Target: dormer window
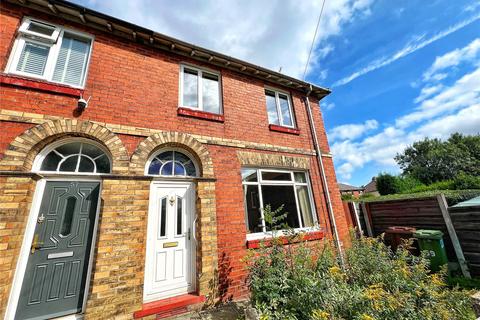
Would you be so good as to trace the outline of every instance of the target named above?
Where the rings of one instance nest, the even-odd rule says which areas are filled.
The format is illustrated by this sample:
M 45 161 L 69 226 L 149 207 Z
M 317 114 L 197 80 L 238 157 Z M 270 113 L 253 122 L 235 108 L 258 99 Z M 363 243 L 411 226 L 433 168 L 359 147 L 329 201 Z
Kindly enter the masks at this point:
M 84 85 L 91 51 L 92 37 L 75 31 L 65 29 L 58 26 L 29 18 L 25 18 L 19 29 L 17 38 L 14 45 L 7 68 L 6 72 L 23 76 L 36 78 L 82 88 Z

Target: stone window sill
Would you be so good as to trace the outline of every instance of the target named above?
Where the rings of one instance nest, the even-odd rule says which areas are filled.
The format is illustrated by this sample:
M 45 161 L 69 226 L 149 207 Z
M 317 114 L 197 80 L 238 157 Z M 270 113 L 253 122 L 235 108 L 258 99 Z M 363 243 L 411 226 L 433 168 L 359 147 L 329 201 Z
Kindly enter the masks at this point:
M 300 130 L 299 129 L 286 127 L 272 124 L 270 124 L 269 127 L 270 131 L 274 131 L 279 132 L 291 134 L 298 135 L 300 134 Z
M 193 109 L 183 107 L 179 107 L 178 110 L 178 115 L 183 116 L 190 117 L 207 120 L 218 122 L 224 122 L 224 115 L 201 111 L 195 110 L 191 110 Z
M 288 236 L 281 236 L 277 238 L 284 244 L 292 243 L 296 243 L 304 241 L 310 241 L 319 240 L 323 239 L 325 235 L 324 231 L 312 231 L 303 233 L 298 237 L 296 237 L 293 241 L 289 241 Z M 272 244 L 271 238 L 265 238 L 263 239 L 247 240 L 246 245 L 247 249 L 256 249 L 260 248 L 262 242 L 264 246 L 271 246 Z
M 15 75 L 5 74 L 0 74 L 0 84 L 5 85 L 27 88 L 39 91 L 49 92 L 54 93 L 66 95 L 68 96 L 79 97 L 83 94 L 83 90 L 76 88 L 64 85 L 37 79 L 23 77 Z

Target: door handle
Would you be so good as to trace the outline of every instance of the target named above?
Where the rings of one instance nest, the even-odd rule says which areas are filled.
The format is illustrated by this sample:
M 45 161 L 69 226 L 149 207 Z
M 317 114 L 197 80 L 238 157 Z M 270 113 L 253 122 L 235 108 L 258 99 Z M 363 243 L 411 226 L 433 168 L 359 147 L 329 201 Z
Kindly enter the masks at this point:
M 39 242 L 38 239 L 38 234 L 35 234 L 34 237 L 33 241 L 31 245 L 31 253 L 33 254 L 36 250 L 37 249 L 41 248 L 41 245 L 43 245 L 43 242 Z

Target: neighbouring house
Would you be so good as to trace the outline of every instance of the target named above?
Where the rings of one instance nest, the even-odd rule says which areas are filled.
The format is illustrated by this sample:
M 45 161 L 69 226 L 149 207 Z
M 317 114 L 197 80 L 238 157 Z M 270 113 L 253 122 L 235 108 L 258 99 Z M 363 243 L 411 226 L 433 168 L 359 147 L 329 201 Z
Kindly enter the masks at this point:
M 343 183 L 338 183 L 339 191 L 340 189 L 340 194 L 343 196 L 349 196 L 358 197 L 363 193 L 364 189 L 363 187 L 358 187 Z
M 0 59 L 3 71 L 0 75 L 0 205 L 0 316 L 6 319 L 85 318 L 90 319 L 160 317 L 183 312 L 204 301 L 240 299 L 248 296 L 245 265 L 242 259 L 249 249 L 257 249 L 261 240 L 272 235 L 263 218 L 262 208 L 269 203 L 274 208 L 284 205 L 288 224 L 310 241 L 333 238 L 339 246 L 348 239 L 348 230 L 319 105 L 328 90 L 246 62 L 175 39 L 69 2 L 54 0 L 5 1 L 0 2 Z
M 372 180 L 363 187 L 365 195 L 366 194 L 370 194 L 376 196 L 380 196 L 380 194 L 377 189 L 376 178 L 377 177 L 372 177 Z

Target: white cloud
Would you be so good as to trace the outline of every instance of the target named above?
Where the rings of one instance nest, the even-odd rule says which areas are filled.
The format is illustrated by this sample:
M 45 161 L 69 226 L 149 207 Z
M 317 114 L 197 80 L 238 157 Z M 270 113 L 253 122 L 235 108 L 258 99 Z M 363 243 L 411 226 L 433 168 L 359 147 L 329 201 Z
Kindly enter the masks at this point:
M 438 33 L 427 39 L 426 40 L 424 34 L 417 36 L 410 42 L 400 50 L 388 57 L 383 57 L 376 60 L 367 66 L 355 72 L 350 75 L 339 80 L 334 83 L 332 87 L 344 85 L 363 75 L 388 65 L 394 62 L 427 46 L 432 43 L 445 37 L 480 19 L 480 13 L 470 18 L 460 22 Z
M 462 62 L 475 60 L 480 53 L 480 38 L 477 38 L 464 48 L 454 50 L 436 58 L 436 59 L 432 66 L 424 73 L 423 77 L 424 81 L 432 80 L 432 77 L 436 75 L 438 71 L 441 71 L 454 66 L 458 66 Z M 439 80 L 437 76 L 437 78 L 433 78 L 435 80 Z
M 348 139 L 349 140 L 353 140 L 360 137 L 370 130 L 375 130 L 378 126 L 378 122 L 375 120 L 368 120 L 361 124 L 347 124 L 338 126 L 334 128 L 330 131 L 328 135 L 331 141 Z
M 301 5 L 296 0 L 274 1 L 242 1 L 238 0 L 226 1 L 209 0 L 199 1 L 192 0 L 167 2 L 148 0 L 116 0 L 102 1 L 90 0 L 89 5 L 98 10 L 182 40 L 189 42 L 266 67 L 277 71 L 281 66 L 283 73 L 297 77 L 303 74 L 321 5 L 323 0 L 302 1 Z M 372 0 L 337 0 L 326 2 L 316 41 L 317 50 L 313 51 L 310 64 L 313 66 L 330 53 L 333 47 L 325 43 L 329 37 L 339 34 L 345 25 L 368 13 Z
M 321 103 L 321 106 L 323 110 L 327 110 L 328 111 L 333 109 L 334 107 L 335 109 L 335 105 L 336 104 L 332 103 L 324 102 L 326 103 Z
M 468 62 L 476 66 L 474 70 L 461 76 L 456 82 L 449 86 L 442 84 L 431 85 L 431 81 L 424 82 L 418 81 L 424 85 L 414 102 L 420 105 L 412 112 L 396 119 L 395 124 L 387 126 L 380 132 L 357 141 L 352 141 L 347 133 L 346 125 L 335 128 L 331 131 L 339 132 L 338 137 L 342 137 L 333 143 L 331 149 L 339 169 L 337 171 L 341 179 L 349 180 L 354 172 L 369 163 L 373 163 L 382 167 L 387 167 L 394 171 L 399 170 L 393 158 L 397 153 L 401 152 L 409 145 L 426 137 L 447 138 L 451 133 L 458 132 L 466 134 L 480 134 L 480 66 L 476 58 L 461 58 L 465 56 L 472 57 L 472 49 L 476 44 L 475 40 L 464 48 L 457 49 L 436 58 L 429 70 L 435 70 L 434 75 L 444 74 L 435 72 L 439 70 L 446 72 L 458 65 L 462 61 Z

